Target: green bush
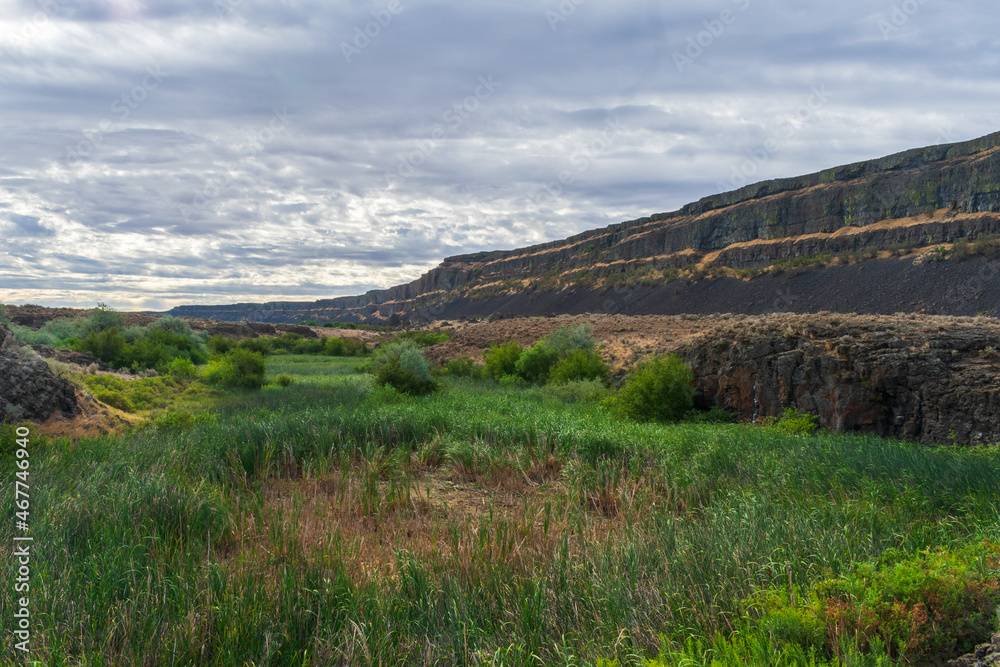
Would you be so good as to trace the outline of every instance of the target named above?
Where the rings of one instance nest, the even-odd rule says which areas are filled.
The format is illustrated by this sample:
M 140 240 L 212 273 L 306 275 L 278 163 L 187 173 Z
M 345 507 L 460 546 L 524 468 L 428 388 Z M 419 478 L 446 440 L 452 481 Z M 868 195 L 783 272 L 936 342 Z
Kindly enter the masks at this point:
M 279 373 L 274 379 L 274 383 L 284 389 L 288 387 L 293 384 L 294 380 L 292 376 L 286 373 Z
M 515 370 L 518 375 L 530 382 L 545 383 L 553 366 L 560 360 L 557 353 L 540 341 L 534 345 L 521 353 L 515 365 Z
M 234 339 L 219 334 L 215 334 L 208 338 L 206 344 L 209 350 L 214 354 L 223 355 L 230 351 L 237 343 Z
M 169 374 L 180 379 L 190 379 L 196 377 L 196 371 L 195 366 L 189 358 L 178 357 L 172 360 L 168 367 Z
M 265 356 L 271 353 L 273 348 L 272 346 L 271 339 L 261 337 L 257 338 L 247 338 L 240 341 L 236 346 L 237 348 L 255 352 L 263 356 Z
M 87 333 L 96 332 L 101 332 L 113 328 L 119 331 L 124 328 L 124 320 L 122 315 L 106 304 L 102 302 L 97 304 L 90 314 L 83 322 L 83 328 Z
M 562 359 L 574 350 L 594 350 L 596 346 L 591 325 L 586 323 L 573 326 L 564 326 L 551 332 L 542 338 L 539 342 Z
M 598 353 L 594 350 L 578 349 L 570 352 L 553 366 L 548 379 L 549 383 L 558 384 L 580 380 L 592 380 L 607 381 L 609 369 Z
M 323 353 L 330 356 L 362 356 L 367 353 L 367 346 L 363 339 L 357 338 L 351 338 L 331 337 L 324 340 Z
M 438 387 L 430 372 L 430 366 L 415 341 L 407 341 L 389 343 L 380 348 L 372 358 L 370 366 L 377 385 L 388 385 L 401 392 L 413 395 L 424 395 L 432 392 Z
M 619 415 L 639 421 L 659 421 L 666 422 L 678 420 L 693 408 L 693 400 L 695 393 L 693 371 L 677 355 L 660 355 L 638 364 L 631 372 L 625 384 L 618 394 L 610 399 L 610 407 Z
M 210 363 L 205 373 L 205 380 L 211 384 L 220 385 L 236 388 L 258 389 L 265 383 L 266 366 L 264 358 L 261 353 L 243 348 L 236 348 L 218 360 Z
M 498 380 L 504 376 L 516 374 L 516 365 L 523 351 L 522 346 L 515 341 L 508 341 L 499 346 L 493 343 L 484 355 L 484 363 L 486 372 L 489 377 Z
M 115 364 L 124 350 L 127 344 L 116 326 L 101 330 L 91 330 L 79 344 L 77 350 L 83 352 L 89 352 L 106 363 Z
M 482 364 L 478 364 L 471 358 L 467 356 L 462 356 L 447 360 L 441 369 L 439 374 L 455 377 L 480 378 L 485 377 L 485 368 Z
M 181 318 L 168 315 L 161 317 L 148 326 L 146 330 L 162 330 L 180 336 L 191 338 L 194 334 L 189 324 Z
M 814 433 L 818 428 L 818 417 L 807 412 L 803 411 L 798 411 L 792 408 L 786 408 L 778 418 L 774 418 L 766 419 L 764 423 L 775 428 L 783 433 L 809 435 Z

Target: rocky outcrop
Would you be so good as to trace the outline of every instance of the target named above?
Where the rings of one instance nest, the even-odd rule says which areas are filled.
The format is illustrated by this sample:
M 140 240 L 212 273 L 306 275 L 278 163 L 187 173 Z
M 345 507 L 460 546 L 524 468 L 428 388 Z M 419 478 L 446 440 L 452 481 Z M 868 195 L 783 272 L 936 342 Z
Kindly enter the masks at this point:
M 990 642 L 981 644 L 971 653 L 954 660 L 947 663 L 947 667 L 1000 667 L 1000 632 L 994 634 Z
M 57 412 L 68 417 L 77 414 L 79 410 L 75 390 L 68 381 L 53 374 L 46 363 L 27 348 L 20 347 L 7 327 L 0 323 L 0 421 L 15 422 L 23 420 L 44 421 Z
M 837 431 L 861 431 L 930 443 L 982 444 L 1000 442 L 1000 330 L 995 325 L 968 323 L 949 325 L 886 318 L 864 320 L 854 317 L 781 315 L 762 319 L 750 325 L 741 322 L 727 323 L 678 348 L 678 352 L 692 367 L 703 402 L 737 412 L 745 420 L 779 415 L 788 407 L 818 415 L 822 427 Z
M 799 177 L 758 183 L 692 203 L 675 212 L 659 214 L 582 233 L 566 239 L 510 251 L 483 252 L 448 258 L 438 267 L 410 283 L 357 296 L 316 301 L 177 307 L 170 314 L 189 317 L 276 322 L 327 321 L 379 321 L 420 319 L 441 314 L 458 298 L 501 303 L 505 292 L 494 287 L 507 281 L 586 273 L 599 274 L 681 266 L 705 254 L 720 253 L 716 263 L 735 268 L 748 268 L 781 259 L 919 241 L 938 243 L 1000 230 L 1000 216 L 986 214 L 1000 213 L 1000 137 L 999 133 L 968 142 L 918 149 Z M 885 222 L 922 218 L 927 224 L 889 225 Z M 747 247 L 749 243 L 780 240 L 781 244 Z M 542 286 L 542 291 L 557 291 L 563 287 Z M 453 318 L 464 314 L 456 311 L 446 315 Z M 852 234 L 839 234 L 848 227 Z
M 67 349 L 57 349 L 44 345 L 31 345 L 32 349 L 41 357 L 65 363 L 86 367 L 92 366 L 100 371 L 110 372 L 114 370 L 110 365 L 88 352 L 79 352 Z

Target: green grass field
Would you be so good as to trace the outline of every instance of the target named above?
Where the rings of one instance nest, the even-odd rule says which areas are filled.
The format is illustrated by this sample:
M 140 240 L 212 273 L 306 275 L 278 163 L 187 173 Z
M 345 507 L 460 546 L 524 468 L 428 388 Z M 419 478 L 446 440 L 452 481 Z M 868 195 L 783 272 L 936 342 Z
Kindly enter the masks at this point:
M 733 424 L 638 424 L 613 417 L 586 391 L 502 387 L 487 381 L 446 379 L 443 391 L 418 399 L 377 387 L 359 369 L 364 359 L 288 355 L 269 358 L 268 375 L 290 374 L 294 384 L 221 398 L 213 417 L 183 428 L 162 426 L 76 442 L 38 439 L 31 444 L 32 658 L 45 665 L 560 665 L 611 664 L 703 665 L 920 665 L 974 643 L 972 636 L 955 638 L 933 611 L 967 607 L 977 633 L 997 628 L 1000 521 L 1000 449 L 942 449 L 870 437 L 786 435 L 774 428 Z M 4 507 L 13 507 L 15 463 L 11 433 L 5 433 L 0 470 Z M 850 608 L 874 614 L 870 624 L 815 626 Z M 4 558 L 3 615 L 9 624 L 17 566 Z M 15 533 L 13 509 L 4 515 L 0 540 L 9 546 Z M 4 658 L 14 655 L 10 633 L 4 634 Z

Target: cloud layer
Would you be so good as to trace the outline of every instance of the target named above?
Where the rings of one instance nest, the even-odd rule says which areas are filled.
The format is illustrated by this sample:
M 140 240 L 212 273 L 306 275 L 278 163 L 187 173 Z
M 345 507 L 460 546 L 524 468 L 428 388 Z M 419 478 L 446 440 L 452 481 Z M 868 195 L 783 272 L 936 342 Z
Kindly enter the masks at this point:
M 0 302 L 88 306 L 102 300 L 123 309 L 164 309 L 184 303 L 319 299 L 407 282 L 452 254 L 527 245 L 658 212 L 752 181 L 803 173 L 923 145 L 968 139 L 1000 129 L 999 40 L 988 19 L 996 10 L 988 0 L 818 3 L 787 0 L 723 0 L 667 3 L 651 0 L 485 0 L 469 3 L 410 0 L 258 2 L 254 0 L 0 0 L 0 239 Z

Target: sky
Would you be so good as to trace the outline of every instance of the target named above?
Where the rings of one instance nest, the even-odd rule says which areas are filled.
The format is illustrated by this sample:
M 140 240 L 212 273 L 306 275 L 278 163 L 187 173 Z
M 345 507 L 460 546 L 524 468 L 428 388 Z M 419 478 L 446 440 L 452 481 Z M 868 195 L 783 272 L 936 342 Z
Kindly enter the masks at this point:
M 177 305 L 321 299 L 409 282 L 451 255 L 531 245 L 663 211 L 751 182 L 800 174 L 922 146 L 970 139 L 1000 130 L 1000 36 L 995 29 L 996 0 L 716 0 L 695 2 L 639 0 L 322 0 L 0 0 L 0 303 L 87 307 L 102 302 L 124 310 L 165 310 Z

